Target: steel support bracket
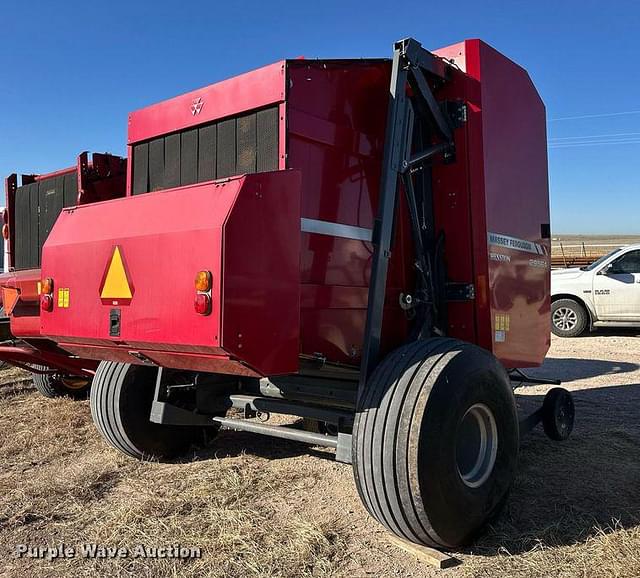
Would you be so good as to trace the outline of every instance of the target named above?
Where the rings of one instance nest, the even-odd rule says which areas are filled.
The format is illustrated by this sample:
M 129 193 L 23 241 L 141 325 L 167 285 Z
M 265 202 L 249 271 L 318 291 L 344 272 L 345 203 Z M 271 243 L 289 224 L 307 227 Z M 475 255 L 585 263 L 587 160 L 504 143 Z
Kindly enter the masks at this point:
M 338 462 L 350 464 L 352 463 L 352 434 L 347 433 L 339 432 L 338 437 L 335 459 Z
M 408 196 L 417 264 L 428 264 L 429 260 L 422 246 L 423 231 L 417 227 L 415 194 L 410 171 L 440 153 L 445 156 L 454 150 L 453 126 L 432 93 L 429 81 L 442 82 L 448 79 L 451 69 L 448 63 L 423 48 L 421 44 L 412 38 L 397 41 L 394 46 L 384 149 L 378 209 L 374 224 L 372 268 L 368 296 L 368 305 L 359 382 L 358 395 L 362 395 L 368 379 L 378 362 L 388 269 L 393 237 L 398 193 L 398 181 L 403 177 L 405 192 Z M 442 142 L 438 143 L 429 143 L 426 149 L 412 154 L 415 115 L 433 125 Z M 428 271 L 417 271 L 426 284 L 431 284 L 431 279 Z
M 471 283 L 470 284 L 464 283 L 450 283 L 452 282 L 446 284 L 446 301 L 465 301 L 474 300 L 476 296 L 475 286 Z

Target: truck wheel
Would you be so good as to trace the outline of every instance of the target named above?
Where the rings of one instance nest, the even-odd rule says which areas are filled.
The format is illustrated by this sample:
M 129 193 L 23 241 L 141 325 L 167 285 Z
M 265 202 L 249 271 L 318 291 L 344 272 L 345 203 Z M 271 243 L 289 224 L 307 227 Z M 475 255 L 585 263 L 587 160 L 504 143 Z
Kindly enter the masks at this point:
M 571 299 L 560 299 L 552 303 L 551 307 L 552 321 L 551 329 L 553 334 L 562 337 L 576 337 L 583 333 L 587 327 L 588 323 L 588 316 L 586 311 L 582 305 Z
M 99 365 L 95 376 L 90 398 L 91 414 L 97 429 L 110 445 L 127 455 L 139 459 L 165 459 L 185 453 L 202 428 L 156 424 L 149 420 L 155 389 L 156 370 L 151 367 L 106 361 L 102 361 Z
M 518 417 L 514 398 L 507 373 L 495 357 L 477 346 L 448 338 L 436 338 L 408 344 L 392 352 L 375 370 L 358 402 L 353 433 L 353 465 L 356 483 L 360 496 L 371 515 L 400 537 L 413 542 L 441 548 L 453 548 L 467 543 L 499 509 L 505 501 L 515 474 L 519 443 Z
M 77 399 L 85 399 L 91 384 L 91 379 L 83 376 L 75 376 L 60 374 L 48 374 L 32 373 L 32 381 L 38 392 L 46 397 L 51 398 L 63 396 L 68 396 Z M 45 366 L 36 365 L 35 368 L 43 370 L 49 369 Z

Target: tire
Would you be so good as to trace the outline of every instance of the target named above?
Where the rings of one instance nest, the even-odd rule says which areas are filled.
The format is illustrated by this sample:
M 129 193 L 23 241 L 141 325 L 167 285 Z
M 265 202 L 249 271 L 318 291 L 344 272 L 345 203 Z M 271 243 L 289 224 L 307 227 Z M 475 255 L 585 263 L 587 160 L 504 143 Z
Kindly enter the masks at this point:
M 477 346 L 448 338 L 435 338 L 408 344 L 392 352 L 374 371 L 357 406 L 353 432 L 353 465 L 356 484 L 362 501 L 371 515 L 398 536 L 412 542 L 438 548 L 456 548 L 469 542 L 505 502 L 515 474 L 519 444 L 518 417 L 514 398 L 507 373 L 495 357 Z M 479 433 L 481 422 L 488 431 L 485 451 L 476 453 L 486 459 L 474 461 L 463 451 L 472 445 L 466 444 L 474 422 Z M 471 463 L 482 466 L 478 471 Z
M 554 335 L 562 337 L 576 337 L 582 334 L 586 330 L 589 321 L 587 312 L 581 304 L 571 299 L 560 299 L 553 302 L 551 306 L 551 315 L 552 317 L 551 330 Z
M 99 432 L 109 444 L 124 454 L 137 459 L 169 459 L 185 453 L 198 435 L 202 433 L 202 428 L 159 424 L 154 423 L 149 420 L 155 389 L 156 370 L 151 367 L 107 361 L 102 361 L 99 365 L 95 376 L 90 398 L 90 407 L 93 420 Z
M 563 388 L 557 387 L 550 390 L 546 395 L 543 402 L 542 411 L 542 421 L 545 434 L 551 439 L 555 441 L 563 441 L 569 438 L 573 430 L 575 417 L 575 406 L 570 392 Z
M 51 398 L 67 396 L 77 399 L 86 399 L 87 395 L 92 383 L 91 379 L 84 377 L 59 374 L 48 374 L 32 373 L 32 381 L 39 393 L 46 397 Z M 36 365 L 35 369 L 48 370 L 46 366 Z

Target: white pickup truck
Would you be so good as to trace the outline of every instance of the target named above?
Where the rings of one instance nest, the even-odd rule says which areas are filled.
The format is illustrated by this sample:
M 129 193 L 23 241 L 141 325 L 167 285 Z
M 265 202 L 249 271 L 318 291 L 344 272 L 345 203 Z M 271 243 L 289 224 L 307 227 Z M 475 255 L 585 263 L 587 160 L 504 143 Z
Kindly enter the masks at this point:
M 552 332 L 556 335 L 566 337 L 576 337 L 589 328 L 608 326 L 640 326 L 640 245 L 636 244 L 618 248 L 586 267 L 554 270 L 551 273 L 551 294 Z

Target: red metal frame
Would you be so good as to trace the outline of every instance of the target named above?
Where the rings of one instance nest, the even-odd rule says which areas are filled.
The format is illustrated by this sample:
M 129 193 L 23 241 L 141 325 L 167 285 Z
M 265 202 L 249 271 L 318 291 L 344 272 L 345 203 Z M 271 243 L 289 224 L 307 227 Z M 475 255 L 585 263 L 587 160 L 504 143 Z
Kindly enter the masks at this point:
M 15 216 L 12 209 L 16 190 L 18 185 L 18 178 L 17 174 L 12 174 L 5 178 L 5 194 L 6 210 L 8 215 L 9 237 L 6 241 L 7 245 L 7 258 L 8 260 L 7 267 L 10 268 L 13 262 L 12 249 L 12 244 L 11 231 L 14 230 L 15 222 Z
M 33 175 L 33 181 L 39 181 L 61 176 L 75 172 L 77 168 L 76 166 L 73 166 L 62 169 L 48 173 Z
M 21 346 L 16 346 L 4 345 L 0 346 L 0 360 L 4 361 L 33 373 L 50 373 L 51 371 L 66 372 L 70 374 L 91 377 L 94 375 L 98 363 L 90 360 L 71 358 L 66 352 L 56 353 L 44 350 L 25 344 Z M 45 366 L 52 369 L 41 370 L 32 366 Z

